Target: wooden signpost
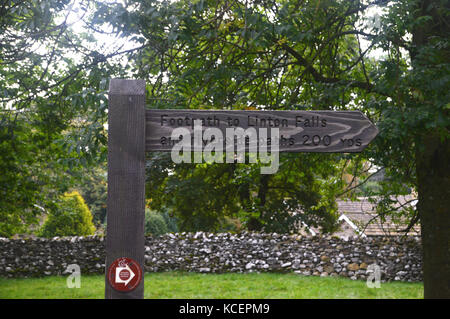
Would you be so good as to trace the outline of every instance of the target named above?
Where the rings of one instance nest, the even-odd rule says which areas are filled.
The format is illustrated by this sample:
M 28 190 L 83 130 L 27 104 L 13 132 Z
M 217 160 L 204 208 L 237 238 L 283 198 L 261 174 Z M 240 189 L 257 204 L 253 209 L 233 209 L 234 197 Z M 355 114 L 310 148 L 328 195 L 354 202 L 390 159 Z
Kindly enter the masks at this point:
M 171 141 L 171 134 L 174 128 L 183 127 L 193 132 L 194 120 L 200 120 L 204 129 L 212 127 L 220 129 L 223 136 L 226 136 L 226 129 L 240 127 L 244 129 L 253 128 L 257 129 L 266 128 L 269 132 L 273 128 L 279 128 L 279 152 L 361 152 L 377 134 L 378 130 L 361 111 L 247 111 L 225 110 L 146 110 L 146 134 L 145 147 L 146 151 L 171 151 L 175 141 Z
M 177 140 L 172 138 L 172 131 L 177 128 L 184 128 L 192 132 L 195 120 L 200 121 L 203 129 L 216 128 L 225 136 L 228 128 L 258 129 L 265 128 L 270 132 L 274 127 L 279 129 L 279 152 L 361 152 L 378 133 L 378 129 L 359 111 L 246 111 L 224 110 L 145 110 L 145 80 L 133 80 L 111 79 L 109 89 L 108 130 L 108 188 L 107 211 L 105 298 L 143 298 L 144 246 L 145 174 L 145 152 L 158 151 L 171 151 Z M 201 151 L 193 147 L 193 151 Z

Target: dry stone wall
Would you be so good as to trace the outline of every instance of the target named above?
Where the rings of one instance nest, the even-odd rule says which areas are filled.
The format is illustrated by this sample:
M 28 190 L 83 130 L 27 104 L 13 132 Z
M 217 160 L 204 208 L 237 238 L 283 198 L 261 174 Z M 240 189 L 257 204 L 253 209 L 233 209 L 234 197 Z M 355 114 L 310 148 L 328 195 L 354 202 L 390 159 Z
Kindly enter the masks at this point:
M 211 273 L 238 272 L 293 272 L 304 275 L 329 276 L 338 276 L 365 280 L 369 274 L 367 268 L 373 263 L 380 267 L 382 281 L 422 281 L 421 245 L 419 238 L 395 238 L 391 237 L 358 239 L 357 238 L 345 240 L 333 237 L 307 237 L 282 235 L 273 233 L 255 233 L 245 232 L 240 234 L 222 233 L 208 233 L 199 232 L 168 234 L 158 237 L 146 237 L 145 256 L 145 272 L 179 271 Z M 82 274 L 104 274 L 105 246 L 104 237 L 89 236 L 46 239 L 41 238 L 29 239 L 8 239 L 0 238 L 0 277 L 35 277 L 53 275 L 65 275 L 65 270 L 69 264 L 79 264 Z

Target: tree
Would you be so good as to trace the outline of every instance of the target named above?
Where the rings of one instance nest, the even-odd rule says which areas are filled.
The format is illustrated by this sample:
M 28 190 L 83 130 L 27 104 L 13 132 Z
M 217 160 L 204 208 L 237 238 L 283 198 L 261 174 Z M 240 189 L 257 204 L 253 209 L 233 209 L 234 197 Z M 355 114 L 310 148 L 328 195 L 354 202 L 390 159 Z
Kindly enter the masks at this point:
M 73 187 L 81 194 L 89 208 L 93 216 L 94 223 L 97 225 L 105 223 L 106 217 L 107 187 L 107 173 L 105 167 L 101 164 L 86 167 L 81 170 L 76 172 L 74 177 L 75 179 Z
M 413 4 L 415 20 L 411 23 L 412 31 L 411 58 L 414 77 L 411 82 L 410 90 L 413 106 L 417 107 L 419 130 L 414 134 L 415 140 L 415 153 L 417 180 L 417 185 L 419 196 L 418 218 L 421 222 L 422 240 L 424 255 L 423 262 L 425 293 L 425 298 L 450 298 L 450 243 L 450 209 L 450 141 L 449 137 L 450 117 L 449 91 L 450 57 L 449 41 L 450 31 L 448 20 L 450 13 L 450 5 L 448 1 L 439 1 L 423 0 Z M 447 277 L 447 282 L 442 279 Z
M 249 229 L 256 231 L 276 231 L 282 233 L 293 231 L 296 225 L 302 221 L 312 226 L 321 226 L 325 233 L 335 230 L 337 217 L 334 195 L 343 187 L 339 177 L 335 177 L 338 166 L 328 165 L 336 156 L 332 155 L 326 160 L 319 161 L 320 156 L 316 154 L 308 154 L 301 157 L 287 153 L 281 157 L 280 171 L 274 175 L 260 175 L 259 165 L 239 164 L 175 164 L 170 160 L 170 154 L 151 154 L 147 164 L 147 173 L 149 177 L 146 189 L 149 198 L 151 198 L 150 206 L 158 210 L 165 206 L 169 207 L 177 217 L 182 231 L 215 231 L 221 228 L 226 216 L 241 219 Z M 298 212 L 294 216 L 291 212 Z
M 161 108 L 177 106 L 187 108 L 230 108 L 303 109 L 305 104 L 310 109 L 361 109 L 379 126 L 381 132 L 374 145 L 358 156 L 384 169 L 390 181 L 382 190 L 386 199 L 405 185 L 419 190 L 419 202 L 416 212 L 404 211 L 411 220 L 410 227 L 421 220 L 424 254 L 425 297 L 449 297 L 449 285 L 442 277 L 449 278 L 449 172 L 448 57 L 448 1 L 431 0 L 315 1 L 240 1 L 212 0 L 164 2 L 150 1 L 129 1 L 126 6 L 117 5 L 103 19 L 142 43 L 142 49 L 130 56 L 134 66 L 134 77 L 147 79 L 149 84 L 148 97 L 152 107 Z M 368 10 L 376 6 L 385 12 L 374 24 Z M 152 176 L 170 188 L 170 179 L 163 178 L 167 171 L 161 171 Z M 367 54 L 377 47 L 385 52 L 385 56 L 376 59 Z M 176 176 L 183 176 L 184 168 L 173 167 Z M 193 178 L 178 179 L 181 187 Z M 221 169 L 228 178 L 235 179 L 226 170 Z M 202 175 L 196 166 L 194 174 Z M 199 181 L 191 186 L 201 187 Z
M 150 154 L 148 188 L 153 207 L 170 206 L 177 214 L 185 229 L 217 227 L 224 215 L 241 217 L 254 227 L 261 228 L 277 224 L 284 229 L 291 223 L 286 211 L 299 208 L 304 212 L 297 216 L 302 220 L 312 219 L 326 230 L 333 229 L 333 198 L 348 194 L 352 187 L 344 189 L 339 176 L 349 159 L 354 163 L 368 162 L 384 170 L 389 182 L 381 183 L 381 191 L 388 204 L 390 196 L 408 188 L 417 189 L 419 196 L 417 210 L 406 210 L 402 213 L 412 221 L 407 230 L 417 222 L 421 223 L 424 263 L 425 297 L 449 297 L 449 284 L 441 278 L 450 278 L 449 245 L 449 124 L 449 67 L 448 26 L 449 4 L 444 0 L 355 0 L 347 1 L 325 0 L 229 0 L 164 1 L 152 0 L 111 3 L 80 1 L 86 28 L 93 31 L 108 23 L 114 32 L 137 42 L 134 49 L 110 52 L 90 48 L 96 40 L 86 33 L 77 35 L 69 29 L 68 16 L 70 1 L 42 1 L 0 2 L 0 89 L 1 93 L 0 144 L 1 168 L 7 171 L 0 184 L 0 226 L 7 235 L 36 218 L 35 205 L 51 207 L 54 198 L 72 183 L 65 178 L 66 171 L 100 160 L 105 153 L 105 79 L 112 75 L 147 79 L 147 99 L 152 108 L 297 109 L 362 110 L 380 129 L 380 134 L 370 147 L 360 155 L 318 154 L 282 155 L 280 173 L 266 178 L 256 174 L 258 166 L 230 165 L 174 165 L 162 154 Z M 369 10 L 375 7 L 384 12 L 374 23 Z M 113 57 L 126 54 L 129 62 L 125 68 Z M 376 58 L 368 54 L 374 49 L 382 49 L 385 55 Z M 45 185 L 57 185 L 58 191 Z M 280 214 L 284 215 L 281 220 L 273 221 Z M 365 175 L 356 170 L 354 176 Z M 71 51 L 77 59 L 69 57 Z
M 57 209 L 50 212 L 41 229 L 39 235 L 44 237 L 65 236 L 80 236 L 93 235 L 95 231 L 95 227 L 92 222 L 92 216 L 88 208 L 80 194 L 76 191 L 71 193 L 67 193 L 63 195 Z
M 2 0 L 0 4 L 0 200 L 0 236 L 10 236 L 15 233 L 27 232 L 30 225 L 37 223 L 42 209 L 53 210 L 59 196 L 71 187 L 75 181 L 72 177 L 77 169 L 106 159 L 106 131 L 103 125 L 106 120 L 106 91 L 108 74 L 123 74 L 111 58 L 121 54 L 117 50 L 107 53 L 95 46 L 95 38 L 86 32 L 73 33 L 72 24 L 76 21 L 86 20 L 95 5 L 94 1 L 47 0 L 43 1 L 14 1 Z M 74 7 L 78 7 L 78 17 Z
M 44 181 L 36 160 L 43 157 L 38 156 L 39 151 L 40 141 L 39 134 L 30 134 L 30 126 L 23 120 L 21 115 L 17 114 L 14 118 L 8 117 L 4 115 L 0 127 L 0 209 L 0 237 L 10 237 L 17 233 L 24 233 L 28 229 L 23 225 L 33 224 L 38 222 L 37 215 L 41 213 L 40 208 L 31 204 L 37 203 L 39 198 L 39 185 L 36 180 Z M 35 140 L 35 143 L 22 143 L 25 136 L 31 140 Z

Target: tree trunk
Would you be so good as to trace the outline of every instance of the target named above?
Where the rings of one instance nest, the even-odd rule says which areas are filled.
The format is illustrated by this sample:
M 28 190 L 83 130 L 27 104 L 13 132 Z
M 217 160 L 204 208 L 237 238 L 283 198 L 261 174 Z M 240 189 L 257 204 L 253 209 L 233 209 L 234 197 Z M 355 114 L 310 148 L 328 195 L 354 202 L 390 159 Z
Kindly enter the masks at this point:
M 416 149 L 416 169 L 419 199 L 418 210 L 421 226 L 423 258 L 424 298 L 450 298 L 450 139 L 442 140 L 440 136 L 431 130 L 423 132 L 417 142 Z M 413 30 L 413 49 L 410 53 L 413 65 L 426 68 L 429 61 L 421 61 L 417 54 L 422 47 L 427 45 L 434 37 L 446 38 L 450 31 L 448 25 L 442 13 L 449 9 L 449 4 L 434 0 L 420 0 L 416 13 L 416 18 L 427 16 L 432 18 L 425 23 L 418 24 Z M 444 47 L 441 53 L 443 64 L 448 53 Z
M 416 160 L 419 199 L 418 210 L 420 217 L 422 239 L 423 255 L 424 298 L 450 298 L 450 140 L 441 141 L 439 137 L 430 135 L 421 139 L 420 144 L 422 145 L 417 145 Z

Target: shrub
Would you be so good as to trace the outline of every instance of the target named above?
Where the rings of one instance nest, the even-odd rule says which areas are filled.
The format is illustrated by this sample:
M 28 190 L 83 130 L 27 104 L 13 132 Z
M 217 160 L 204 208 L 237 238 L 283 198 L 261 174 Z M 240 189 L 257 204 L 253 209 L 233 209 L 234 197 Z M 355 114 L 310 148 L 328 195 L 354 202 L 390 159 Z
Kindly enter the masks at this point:
M 95 231 L 95 227 L 92 221 L 92 214 L 79 193 L 75 191 L 70 193 L 65 193 L 61 198 L 57 206 L 58 208 L 50 213 L 41 228 L 39 235 L 43 237 L 66 236 L 81 236 L 92 235 Z
M 164 219 L 168 229 L 168 232 L 173 232 L 175 233 L 179 231 L 176 218 L 175 217 L 171 217 L 169 213 L 165 207 L 161 213 L 161 214 Z
M 224 232 L 239 233 L 243 228 L 242 222 L 237 218 L 233 218 L 226 216 L 220 220 L 220 225 L 218 229 L 218 232 Z
M 160 213 L 146 209 L 145 214 L 145 234 L 147 235 L 151 235 L 158 236 L 166 233 L 169 231 L 168 227 L 164 218 Z

